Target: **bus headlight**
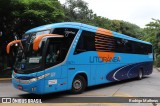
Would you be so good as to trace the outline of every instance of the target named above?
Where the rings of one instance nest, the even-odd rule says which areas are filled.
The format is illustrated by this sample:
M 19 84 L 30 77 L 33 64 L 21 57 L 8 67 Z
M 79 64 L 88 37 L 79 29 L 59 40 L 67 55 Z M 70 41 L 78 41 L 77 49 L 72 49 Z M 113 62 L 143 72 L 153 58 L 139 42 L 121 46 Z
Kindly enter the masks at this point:
M 30 82 L 33 82 L 37 81 L 37 78 L 34 78 L 30 79 Z
M 46 76 L 44 75 L 37 77 L 38 79 L 39 80 L 44 78 Z
M 34 82 L 38 80 L 42 79 L 50 75 L 49 73 L 42 75 L 35 78 L 30 79 L 30 82 Z
M 49 73 L 42 75 L 36 78 L 38 78 L 38 80 L 39 80 L 44 78 L 50 75 Z

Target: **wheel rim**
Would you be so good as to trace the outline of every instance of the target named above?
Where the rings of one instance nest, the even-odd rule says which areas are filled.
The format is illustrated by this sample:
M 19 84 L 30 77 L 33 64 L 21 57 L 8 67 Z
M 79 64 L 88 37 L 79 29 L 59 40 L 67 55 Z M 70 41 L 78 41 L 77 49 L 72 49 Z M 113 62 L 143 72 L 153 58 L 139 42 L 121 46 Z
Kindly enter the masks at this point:
M 73 87 L 77 90 L 81 89 L 82 88 L 82 84 L 80 80 L 75 80 L 73 84 Z

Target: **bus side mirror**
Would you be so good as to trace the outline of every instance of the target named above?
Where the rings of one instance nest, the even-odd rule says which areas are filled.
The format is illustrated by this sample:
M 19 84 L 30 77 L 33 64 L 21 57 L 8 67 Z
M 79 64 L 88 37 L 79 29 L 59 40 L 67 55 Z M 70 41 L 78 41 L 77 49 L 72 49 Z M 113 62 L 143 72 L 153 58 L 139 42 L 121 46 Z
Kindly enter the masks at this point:
M 6 48 L 6 51 L 8 55 L 10 52 L 10 47 L 14 44 L 21 43 L 21 40 L 15 40 L 9 43 L 8 44 Z

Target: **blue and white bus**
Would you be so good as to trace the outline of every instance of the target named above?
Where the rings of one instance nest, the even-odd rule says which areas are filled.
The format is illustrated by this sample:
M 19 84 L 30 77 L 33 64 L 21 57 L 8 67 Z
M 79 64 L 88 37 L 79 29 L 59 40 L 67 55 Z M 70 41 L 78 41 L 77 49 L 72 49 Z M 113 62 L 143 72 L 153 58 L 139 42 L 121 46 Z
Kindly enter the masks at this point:
M 101 28 L 80 23 L 72 22 L 64 22 L 62 23 L 58 23 L 41 26 L 33 29 L 29 30 L 23 35 L 21 40 L 15 40 L 11 42 L 7 45 L 7 53 L 11 52 L 10 51 L 10 47 L 15 44 L 18 45 L 18 50 L 13 72 L 12 77 L 12 82 L 15 88 L 31 93 L 40 94 L 45 94 L 53 92 L 57 92 L 66 90 L 70 90 L 74 93 L 80 93 L 84 91 L 86 87 L 96 85 L 133 78 L 142 79 L 144 75 L 149 75 L 152 73 L 153 63 L 153 55 L 152 44 L 144 41 L 115 32 Z

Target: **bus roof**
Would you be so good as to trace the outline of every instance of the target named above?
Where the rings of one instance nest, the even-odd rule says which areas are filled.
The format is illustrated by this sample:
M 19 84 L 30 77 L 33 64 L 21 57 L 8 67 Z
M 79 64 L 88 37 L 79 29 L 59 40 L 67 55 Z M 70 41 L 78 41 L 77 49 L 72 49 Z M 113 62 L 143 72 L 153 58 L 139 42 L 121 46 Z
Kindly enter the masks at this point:
M 62 22 L 60 23 L 56 23 L 40 26 L 29 30 L 25 33 L 30 33 L 44 30 L 56 28 L 65 28 L 63 27 L 71 28 L 75 28 L 79 29 L 82 28 L 83 30 L 87 30 L 92 32 L 96 32 L 98 28 L 98 27 L 93 26 L 81 23 L 75 22 Z M 144 43 L 148 44 L 152 44 L 149 42 L 143 41 L 129 36 L 122 34 L 112 31 L 111 31 L 115 37 L 123 38 L 126 39 L 135 41 Z
M 122 34 L 112 31 L 112 33 L 113 33 L 115 37 L 122 38 L 134 41 L 141 42 L 143 43 L 153 45 L 149 42 L 148 42 L 141 40 L 138 39 L 133 37 Z
M 44 30 L 56 28 L 61 28 L 65 27 L 72 28 L 76 28 L 80 29 L 80 27 L 85 27 L 83 28 L 95 30 L 98 28 L 90 25 L 74 22 L 63 22 L 61 23 L 55 23 L 41 26 L 28 30 L 26 33 L 30 33 L 39 31 Z

